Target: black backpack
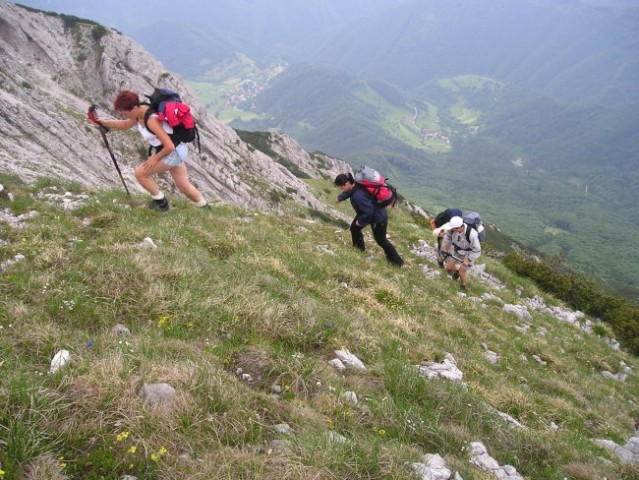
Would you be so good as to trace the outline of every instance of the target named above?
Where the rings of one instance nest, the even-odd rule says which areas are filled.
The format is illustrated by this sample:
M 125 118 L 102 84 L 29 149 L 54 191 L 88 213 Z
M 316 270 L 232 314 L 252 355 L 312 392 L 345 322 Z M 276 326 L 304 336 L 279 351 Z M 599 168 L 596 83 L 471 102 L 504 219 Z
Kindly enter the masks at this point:
M 187 143 L 192 142 L 197 138 L 198 146 L 198 151 L 201 151 L 199 133 L 189 105 L 181 101 L 180 95 L 169 89 L 154 88 L 153 94 L 147 95 L 149 107 L 145 115 L 144 120 L 145 126 L 148 130 L 147 121 L 152 114 L 157 114 L 160 121 L 166 121 L 172 128 L 174 132 L 168 135 L 176 146 L 180 143 Z

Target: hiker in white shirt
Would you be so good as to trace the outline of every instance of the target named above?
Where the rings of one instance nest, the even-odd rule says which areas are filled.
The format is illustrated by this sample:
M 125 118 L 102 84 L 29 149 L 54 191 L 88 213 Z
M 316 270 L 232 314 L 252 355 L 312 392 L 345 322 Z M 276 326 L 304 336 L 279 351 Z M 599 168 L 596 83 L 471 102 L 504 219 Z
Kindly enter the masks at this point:
M 442 251 L 446 258 L 444 266 L 456 281 L 459 277 L 461 288 L 465 290 L 468 280 L 468 275 L 467 271 L 481 254 L 481 245 L 477 230 L 464 223 L 462 217 L 454 215 L 448 223 L 446 233 L 443 240 Z

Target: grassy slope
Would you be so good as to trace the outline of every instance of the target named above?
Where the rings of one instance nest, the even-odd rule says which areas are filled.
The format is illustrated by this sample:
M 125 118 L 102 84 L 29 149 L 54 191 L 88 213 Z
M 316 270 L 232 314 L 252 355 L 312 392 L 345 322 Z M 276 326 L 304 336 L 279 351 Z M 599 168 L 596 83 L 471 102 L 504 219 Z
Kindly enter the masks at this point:
M 192 478 L 245 479 L 413 478 L 406 463 L 437 452 L 465 479 L 489 478 L 468 464 L 466 446 L 479 439 L 500 463 L 514 465 L 526 478 L 637 479 L 638 470 L 617 465 L 612 454 L 593 446 L 591 438 L 610 438 L 623 444 L 633 432 L 632 421 L 639 413 L 634 400 L 639 384 L 634 372 L 625 384 L 602 378 L 602 370 L 618 371 L 622 360 L 637 371 L 638 360 L 610 349 L 603 341 L 544 315 L 534 314 L 530 333 L 520 335 L 514 328 L 519 322 L 496 302 L 485 302 L 485 308 L 457 296 L 458 287 L 446 278 L 426 279 L 419 266 L 425 262 L 408 251 L 412 244 L 431 235 L 401 208 L 392 210 L 389 232 L 408 264 L 401 270 L 388 266 L 376 246 L 364 255 L 350 247 L 348 232 L 330 223 L 317 222 L 293 205 L 282 215 L 253 212 L 222 204 L 201 212 L 178 200 L 167 215 L 142 209 L 145 198 L 126 199 L 120 191 L 92 194 L 84 207 L 70 212 L 34 199 L 26 187 L 13 186 L 17 201 L 0 205 L 18 214 L 33 208 L 41 213 L 22 230 L 0 223 L 0 262 L 22 253 L 26 258 L 0 275 L 0 377 L 0 468 L 11 478 L 117 478 L 125 472 L 145 479 Z M 447 351 L 456 358 L 467 386 L 439 380 L 426 380 L 407 367 L 428 360 L 440 361 Z M 169 409 L 149 409 L 136 396 L 143 383 L 167 382 L 178 390 L 177 402 Z M 528 296 L 540 293 L 527 281 L 514 277 L 499 264 L 484 257 L 488 270 L 509 284 L 507 290 L 497 293 L 506 303 L 518 303 L 517 286 Z M 338 374 L 327 363 L 339 348 L 347 348 L 366 363 L 367 372 Z M 71 363 L 56 375 L 46 375 L 52 355 L 62 347 L 71 351 Z M 486 404 L 517 418 L 528 430 L 511 430 Z M 132 335 L 116 338 L 109 332 L 116 323 L 126 324 Z M 287 422 L 296 432 L 291 438 L 277 433 L 272 426 Z M 331 429 L 346 437 L 349 443 L 336 445 L 325 438 Z M 330 185 L 312 184 L 331 203 L 336 193 Z M 494 366 L 484 359 L 484 347 L 497 352 L 503 359 Z M 490 289 L 475 279 L 467 293 L 476 297 Z M 148 235 L 159 247 L 155 251 L 137 246 Z M 352 405 L 340 394 L 355 391 L 360 403 Z M 237 368 L 254 377 L 251 385 L 238 379 Z M 549 364 L 543 368 L 530 357 L 537 354 Z M 278 397 L 270 391 L 275 383 L 284 389 Z M 284 447 L 270 443 L 279 437 L 289 441 Z M 549 428 L 551 421 L 560 426 L 556 433 Z

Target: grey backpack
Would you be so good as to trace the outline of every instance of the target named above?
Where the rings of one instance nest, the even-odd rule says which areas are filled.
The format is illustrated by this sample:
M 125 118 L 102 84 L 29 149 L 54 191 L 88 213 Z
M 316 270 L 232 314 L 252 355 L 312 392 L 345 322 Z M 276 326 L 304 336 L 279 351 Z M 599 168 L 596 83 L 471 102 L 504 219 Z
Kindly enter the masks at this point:
M 470 241 L 470 232 L 471 228 L 474 229 L 478 232 L 478 237 L 480 242 L 485 240 L 486 236 L 486 231 L 480 215 L 478 212 L 472 211 L 464 211 L 462 214 L 462 219 L 470 228 L 467 229 L 466 236 L 469 243 Z

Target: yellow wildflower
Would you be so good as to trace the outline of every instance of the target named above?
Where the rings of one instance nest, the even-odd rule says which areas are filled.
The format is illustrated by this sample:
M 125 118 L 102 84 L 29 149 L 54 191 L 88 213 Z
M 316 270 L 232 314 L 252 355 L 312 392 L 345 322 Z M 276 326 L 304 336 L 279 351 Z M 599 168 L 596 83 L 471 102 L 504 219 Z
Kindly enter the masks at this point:
M 132 454 L 136 454 L 135 453 L 137 449 L 137 447 L 132 445 L 129 449 L 128 452 L 128 453 Z
M 153 453 L 150 458 L 152 458 L 150 459 L 156 462 L 159 460 L 159 456 L 157 454 Z
M 124 431 L 117 435 L 116 440 L 117 442 L 121 442 L 127 439 L 129 435 L 129 433 L 128 431 Z

